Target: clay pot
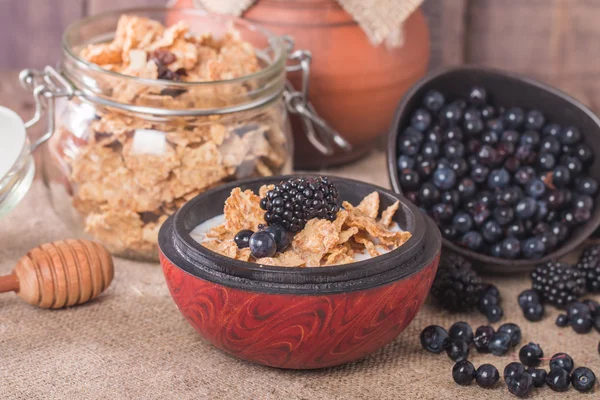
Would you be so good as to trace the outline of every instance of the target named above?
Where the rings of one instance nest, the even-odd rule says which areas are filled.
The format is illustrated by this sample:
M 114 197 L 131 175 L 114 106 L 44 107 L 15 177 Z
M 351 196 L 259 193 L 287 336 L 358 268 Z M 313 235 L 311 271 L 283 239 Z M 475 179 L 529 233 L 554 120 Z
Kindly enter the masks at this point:
M 295 167 L 300 168 L 319 168 L 343 163 L 355 160 L 366 154 L 373 146 L 376 138 L 386 133 L 389 128 L 396 105 L 408 88 L 425 74 L 428 65 L 430 46 L 427 24 L 420 8 L 405 21 L 403 28 L 404 46 L 392 48 L 385 45 L 373 46 L 367 36 L 349 14 L 334 0 L 259 0 L 243 14 L 249 20 L 279 34 L 287 34 L 293 37 L 296 43 L 295 48 L 310 50 L 313 56 L 312 61 L 309 98 L 318 113 L 333 127 L 352 143 L 354 149 L 350 154 L 339 150 L 332 156 L 323 156 L 308 141 L 301 125 L 292 118 L 295 141 Z M 178 0 L 177 6 L 193 6 L 194 0 Z M 299 88 L 299 75 L 290 74 L 290 80 Z
M 297 49 L 308 49 L 313 54 L 309 98 L 318 113 L 353 144 L 354 151 L 350 153 L 338 152 L 334 155 L 326 158 L 318 153 L 308 141 L 302 129 L 297 123 L 293 125 L 295 141 L 295 166 L 301 168 L 316 168 L 348 162 L 359 158 L 371 149 L 376 138 L 385 133 L 389 128 L 396 104 L 412 84 L 425 74 L 429 58 L 429 32 L 421 9 L 414 12 L 404 23 L 404 43 L 402 47 L 389 48 L 384 44 L 374 47 L 367 36 L 349 14 L 334 0 L 260 0 L 245 13 L 244 17 L 276 33 L 288 34 L 294 38 Z M 298 77 L 291 76 L 296 88 L 300 87 Z

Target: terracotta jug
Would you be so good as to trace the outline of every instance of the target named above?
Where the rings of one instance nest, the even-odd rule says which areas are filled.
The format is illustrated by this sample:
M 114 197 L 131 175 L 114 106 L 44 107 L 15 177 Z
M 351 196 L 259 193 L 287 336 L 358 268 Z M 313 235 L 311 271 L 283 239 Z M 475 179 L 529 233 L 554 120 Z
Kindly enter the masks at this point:
M 332 156 L 325 156 L 319 153 L 308 140 L 301 124 L 292 118 L 295 142 L 295 167 L 312 169 L 341 164 L 355 160 L 368 153 L 378 137 L 387 133 L 395 107 L 402 96 L 413 83 L 425 74 L 428 64 L 430 48 L 427 24 L 420 9 L 416 10 L 403 24 L 403 46 L 389 47 L 384 44 L 373 46 L 367 36 L 349 14 L 335 0 L 259 0 L 245 12 L 244 17 L 276 33 L 291 35 L 295 41 L 295 48 L 310 50 L 312 54 L 309 99 L 320 116 L 352 143 L 353 149 L 350 153 L 340 150 Z M 300 87 L 300 75 L 291 74 L 290 79 L 296 88 Z M 193 0 L 180 0 L 178 5 L 189 6 L 194 4 Z

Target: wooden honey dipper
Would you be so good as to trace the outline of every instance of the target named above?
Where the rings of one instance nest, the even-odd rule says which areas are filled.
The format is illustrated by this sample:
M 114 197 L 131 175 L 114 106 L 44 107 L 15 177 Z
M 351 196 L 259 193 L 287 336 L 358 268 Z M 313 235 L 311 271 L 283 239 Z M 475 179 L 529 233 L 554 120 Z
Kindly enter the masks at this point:
M 71 239 L 44 244 L 31 250 L 27 254 L 20 258 L 11 274 L 0 277 L 0 293 L 14 291 L 27 303 L 41 307 L 55 309 L 84 303 L 96 297 L 110 285 L 114 275 L 114 268 L 112 258 L 109 252 L 101 245 L 92 241 Z

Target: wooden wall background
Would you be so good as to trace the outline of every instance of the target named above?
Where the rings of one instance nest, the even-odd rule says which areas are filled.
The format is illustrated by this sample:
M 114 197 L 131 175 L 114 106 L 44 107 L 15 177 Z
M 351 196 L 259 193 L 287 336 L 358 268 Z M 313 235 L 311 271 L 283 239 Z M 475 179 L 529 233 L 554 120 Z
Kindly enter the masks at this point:
M 555 85 L 575 96 L 600 112 L 600 38 L 600 0 L 425 0 L 423 8 L 428 18 L 432 39 L 431 68 L 467 63 L 491 66 L 523 73 Z M 84 15 L 91 15 L 108 9 L 139 6 L 162 5 L 168 0 L 0 0 L 0 69 L 18 69 L 56 63 L 60 57 L 60 34 L 70 22 Z

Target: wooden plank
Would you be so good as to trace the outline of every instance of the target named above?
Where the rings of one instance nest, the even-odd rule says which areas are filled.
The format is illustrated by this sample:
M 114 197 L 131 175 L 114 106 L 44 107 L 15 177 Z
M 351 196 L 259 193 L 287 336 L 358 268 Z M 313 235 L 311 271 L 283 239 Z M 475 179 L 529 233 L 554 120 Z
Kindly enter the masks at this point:
M 115 9 L 133 8 L 140 7 L 158 7 L 165 6 L 168 2 L 168 0 L 125 0 L 127 1 L 119 0 L 88 0 L 88 15 L 91 15 Z
M 435 69 L 446 66 L 464 63 L 465 24 L 467 5 L 467 0 L 425 0 L 422 7 L 425 15 L 428 21 L 430 32 L 431 48 L 430 69 Z
M 48 64 L 55 64 L 61 59 L 61 51 L 60 42 L 62 33 L 69 24 L 83 15 L 84 5 L 85 0 L 42 1 L 38 0 L 2 0 L 2 10 L 0 14 L 0 24 L 3 33 L 0 37 L 0 48 L 3 54 L 0 58 L 0 68 L 16 68 L 33 67 L 38 68 Z

